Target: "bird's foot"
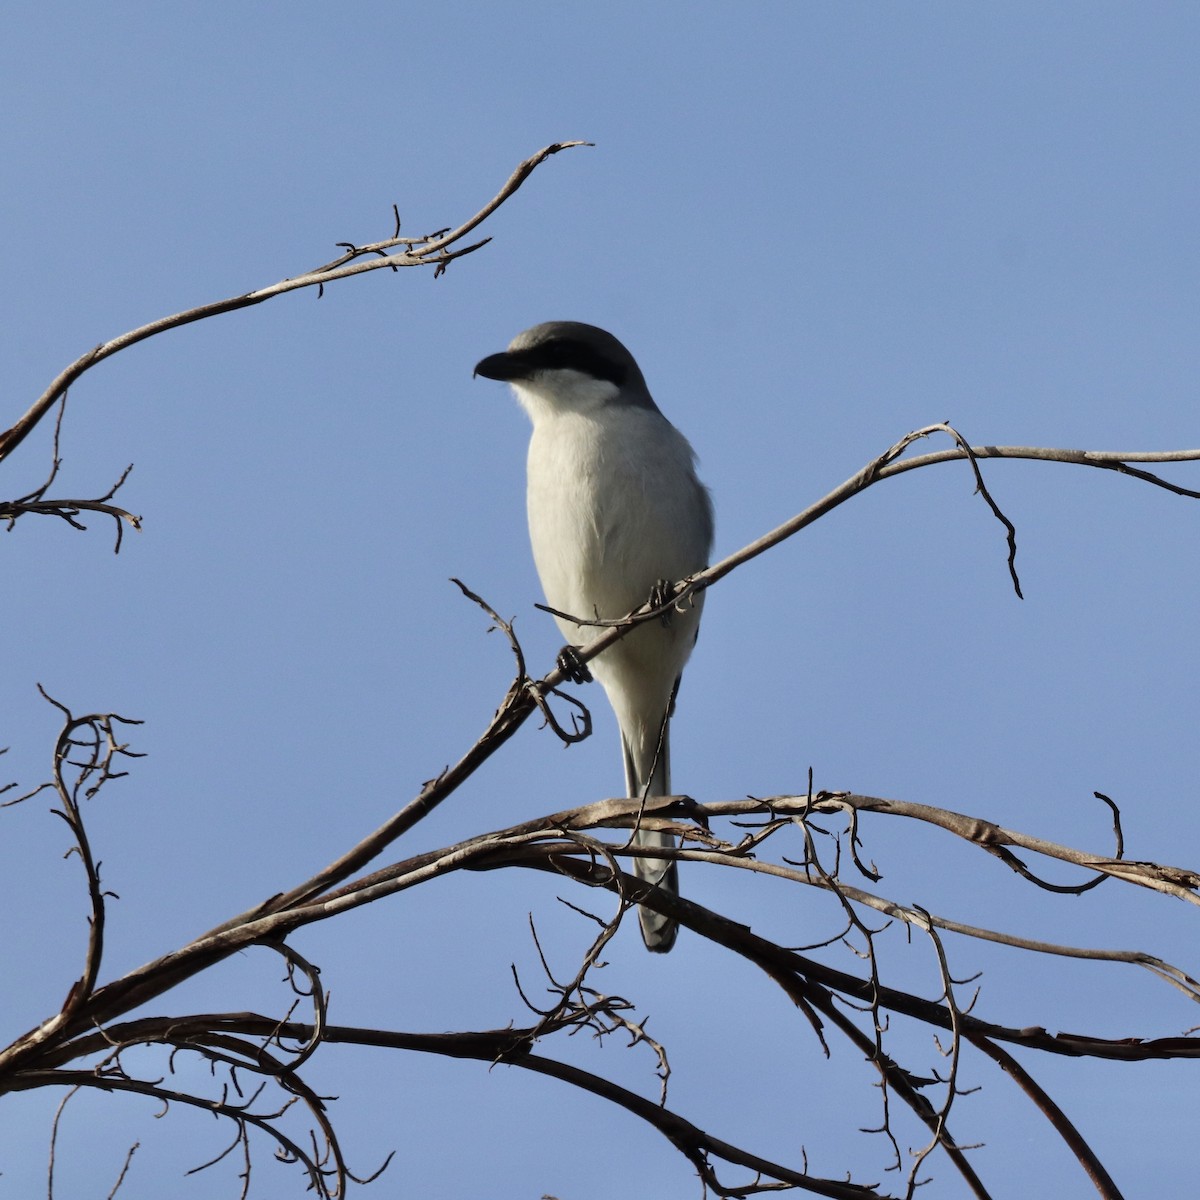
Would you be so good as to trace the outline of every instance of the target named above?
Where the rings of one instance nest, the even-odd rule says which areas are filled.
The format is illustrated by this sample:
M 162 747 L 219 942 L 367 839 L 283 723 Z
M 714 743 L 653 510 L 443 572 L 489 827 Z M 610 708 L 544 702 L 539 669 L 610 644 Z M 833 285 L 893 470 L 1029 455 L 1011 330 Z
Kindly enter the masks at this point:
M 664 609 L 660 615 L 660 622 L 665 626 L 671 623 L 674 607 L 672 603 L 674 596 L 674 586 L 672 580 L 660 579 L 654 585 L 650 593 L 649 602 L 652 607 Z
M 576 648 L 568 644 L 559 653 L 557 657 L 557 666 L 566 676 L 568 680 L 576 684 L 585 684 L 591 682 L 593 677 L 585 662 L 581 659 Z

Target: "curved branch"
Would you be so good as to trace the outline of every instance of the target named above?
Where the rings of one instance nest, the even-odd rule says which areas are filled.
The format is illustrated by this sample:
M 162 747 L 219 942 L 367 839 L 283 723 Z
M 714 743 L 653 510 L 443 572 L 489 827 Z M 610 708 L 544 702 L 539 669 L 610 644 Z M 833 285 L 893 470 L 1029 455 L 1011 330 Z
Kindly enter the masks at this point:
M 877 1005 L 951 1033 L 956 1023 L 942 1004 L 841 971 L 754 934 L 749 928 L 695 902 L 658 889 L 647 888 L 635 895 L 636 901 L 681 922 L 701 936 L 756 964 L 791 997 L 797 987 L 812 986 L 824 988 L 860 1003 Z M 1126 1061 L 1179 1058 L 1200 1059 L 1200 1039 L 1185 1037 L 1148 1039 L 1132 1038 L 1109 1039 L 1065 1032 L 1054 1034 L 1039 1026 L 1001 1026 L 961 1012 L 957 1021 L 965 1036 L 968 1031 L 985 1037 L 1060 1055 Z M 545 846 L 536 848 L 543 853 L 537 857 L 531 852 L 511 859 L 513 864 L 555 872 L 586 885 L 620 893 L 620 889 L 637 887 L 630 877 L 613 878 L 612 873 L 598 864 L 571 859 L 558 846 L 550 856 Z
M 249 1107 L 258 1093 L 244 1104 L 235 1105 L 225 1101 L 205 1098 L 120 1074 L 100 1074 L 83 1070 L 65 1071 L 49 1070 L 23 1073 L 16 1082 L 15 1091 L 52 1086 L 59 1086 L 143 1095 L 169 1104 L 176 1103 L 229 1118 L 240 1125 L 250 1125 L 275 1142 L 282 1160 L 299 1162 L 309 1178 L 310 1189 L 323 1200 L 339 1200 L 345 1193 L 345 1184 L 349 1175 L 338 1153 L 335 1167 L 328 1168 L 313 1151 L 305 1149 L 277 1126 L 276 1119 L 282 1112 L 264 1114 L 250 1112 Z M 333 1128 L 326 1123 L 321 1129 L 327 1138 Z M 327 1149 L 334 1152 L 336 1139 Z
M 581 140 L 550 144 L 521 163 L 493 199 L 457 229 L 416 239 L 393 238 L 354 250 L 348 255 L 298 276 L 237 296 L 201 305 L 158 319 L 96 346 L 62 370 L 33 405 L 11 428 L 0 434 L 0 463 L 15 450 L 77 379 L 101 361 L 133 345 L 165 331 L 228 312 L 240 310 L 302 288 L 318 286 L 366 272 L 386 268 L 433 266 L 440 272 L 449 261 L 480 248 L 487 240 L 451 252 L 449 248 L 482 222 L 515 193 L 539 164 L 564 149 L 591 144 Z M 399 253 L 358 260 L 358 256 L 400 245 L 408 247 Z
M 901 460 L 900 456 L 916 441 L 950 429 L 945 423 L 939 423 L 914 431 L 825 496 L 799 514 L 741 550 L 693 578 L 698 587 L 708 586 L 739 566 L 792 536 L 819 518 L 877 482 L 923 467 L 945 462 L 997 458 L 1055 462 L 1111 470 L 1150 482 L 1185 497 L 1200 499 L 1200 492 L 1178 487 L 1148 473 L 1127 467 L 1130 462 L 1183 462 L 1200 461 L 1200 449 L 1159 452 L 1107 452 L 1020 446 L 968 445 L 961 441 L 955 448 Z
M 631 902 L 649 904 L 759 967 L 807 1014 L 820 1013 L 876 1065 L 886 1083 L 932 1131 L 976 1197 L 989 1195 L 945 1127 L 946 1107 L 936 1111 L 920 1092 L 921 1082 L 887 1056 L 834 1002 L 840 997 L 873 1012 L 884 1008 L 979 1043 L 1003 1041 L 1057 1054 L 1135 1061 L 1153 1058 L 1200 1057 L 1200 1041 L 1189 1039 L 1100 1039 L 1078 1034 L 1051 1034 L 1039 1027 L 1005 1028 L 969 1015 L 948 998 L 949 970 L 939 950 L 944 988 L 936 1002 L 833 968 L 755 935 L 747 928 L 697 904 L 650 887 L 616 868 L 617 857 L 636 857 L 643 851 L 620 840 L 611 844 L 584 837 L 582 831 L 601 824 L 626 829 L 638 820 L 639 801 L 620 799 L 552 815 L 396 864 L 303 907 L 265 917 L 207 945 L 196 944 L 96 993 L 72 1023 L 83 1035 L 42 1048 L 34 1064 L 9 1076 L 9 1091 L 53 1082 L 80 1083 L 83 1075 L 61 1069 L 69 1062 L 106 1051 L 116 1055 L 129 1046 L 156 1042 L 198 1052 L 231 1068 L 247 1067 L 272 1077 L 306 1101 L 324 1132 L 327 1121 L 314 1094 L 293 1073 L 320 1041 L 347 1041 L 508 1063 L 555 1077 L 610 1101 L 648 1121 L 684 1153 L 716 1193 L 741 1197 L 785 1183 L 823 1195 L 866 1198 L 874 1190 L 820 1179 L 767 1160 L 708 1135 L 682 1117 L 591 1073 L 530 1053 L 539 1036 L 592 1023 L 614 1003 L 583 987 L 583 976 L 595 955 L 585 956 L 584 970 L 556 989 L 566 1002 L 545 1013 L 536 1027 L 474 1034 L 422 1035 L 324 1025 L 324 1003 L 312 964 L 272 943 L 308 981 L 318 1023 L 304 1024 L 246 1014 L 206 1014 L 182 1018 L 151 1018 L 95 1029 L 95 1024 L 160 992 L 173 969 L 190 957 L 189 972 L 241 945 L 278 939 L 297 925 L 318 920 L 455 870 L 521 866 L 538 868 L 616 893 L 624 910 Z M 698 805 L 683 798 L 656 798 L 652 812 L 639 818 L 699 838 L 705 849 L 679 848 L 673 856 L 721 862 L 712 833 L 667 819 L 684 814 L 703 821 L 718 815 L 767 815 L 774 833 L 817 813 L 876 811 L 925 819 L 933 809 L 844 794 L 819 793 L 807 796 Z M 721 1182 L 708 1156 L 761 1173 L 753 1183 L 734 1186 Z M 746 858 L 744 843 L 728 847 L 724 863 L 798 877 L 799 873 Z M 301 1039 L 300 1056 L 284 1062 L 266 1051 L 286 1038 Z M 177 1096 L 156 1084 L 124 1080 L 123 1089 L 174 1100 Z M 594 952 L 610 938 L 616 923 L 609 923 L 593 946 Z M 91 1076 L 88 1086 L 106 1087 L 109 1075 Z M 930 932 L 939 921 L 913 909 Z M 844 900 L 860 900 L 853 890 L 837 885 Z M 243 1040 L 247 1033 L 268 1038 L 264 1046 Z M 617 1025 L 637 1033 L 637 1023 L 621 1017 Z M 214 1111 L 212 1102 L 192 1097 L 190 1102 Z M 337 1151 L 332 1151 L 339 1176 L 345 1169 Z M 1004 831 L 1005 835 L 1031 844 L 1037 841 Z
M 1074 1154 L 1103 1200 L 1123 1200 L 1122 1194 L 1108 1172 L 1074 1125 L 1062 1110 L 1024 1069 L 1015 1058 L 986 1038 L 968 1033 L 964 1034 L 971 1044 L 990 1057 L 1008 1074 L 1045 1115 Z
M 707 1157 L 714 1154 L 729 1163 L 837 1200 L 887 1200 L 873 1188 L 815 1177 L 761 1157 L 711 1135 L 669 1109 L 607 1079 L 577 1067 L 529 1052 L 539 1030 L 535 1028 L 453 1033 L 424 1034 L 331 1024 L 325 1027 L 323 1037 L 326 1042 L 419 1052 L 517 1067 L 557 1079 L 613 1103 L 652 1126 L 676 1146 L 722 1196 L 747 1196 L 766 1188 L 749 1185 L 730 1187 L 719 1184 Z M 171 1034 L 198 1036 L 215 1029 L 256 1037 L 276 1034 L 301 1041 L 311 1040 L 314 1031 L 311 1025 L 292 1022 L 280 1023 L 256 1014 L 200 1014 L 170 1022 Z M 165 1021 L 121 1024 L 108 1031 L 126 1042 L 153 1040 L 153 1023 L 165 1034 Z M 99 1049 L 98 1035 L 91 1036 L 88 1044 Z
M 296 928 L 337 915 L 458 870 L 520 865 L 560 871 L 588 884 L 618 888 L 618 878 L 644 903 L 679 919 L 702 935 L 720 942 L 742 928 L 687 900 L 671 898 L 594 863 L 570 862 L 571 856 L 593 853 L 569 835 L 600 826 L 630 828 L 638 819 L 638 800 L 609 800 L 530 821 L 392 864 L 335 891 L 270 911 L 264 907 L 100 988 L 62 1035 L 73 1038 L 150 1000 L 219 959 L 257 942 L 281 939 Z M 822 792 L 812 797 L 781 797 L 700 805 L 679 798 L 653 797 L 640 818 L 645 826 L 668 816 L 691 816 L 705 822 L 719 816 L 788 815 L 795 817 L 848 809 L 916 819 L 947 830 L 987 848 L 1005 842 L 1172 895 L 1200 899 L 1179 881 L 1200 887 L 1200 876 L 1184 869 L 1106 859 L 993 825 L 983 820 L 919 804 L 851 794 Z M 1064 1054 L 1126 1059 L 1200 1056 L 1200 1043 L 1184 1038 L 1148 1042 L 1051 1035 L 1040 1029 L 1008 1029 L 984 1024 L 979 1030 L 989 1036 Z M 1139 951 L 1077 951 L 1075 955 L 1119 958 L 1145 967 L 1196 999 L 1196 984 L 1183 972 Z M 789 960 L 789 970 L 802 969 L 837 990 L 860 999 L 869 998 L 860 979 L 805 960 Z M 890 993 L 885 1006 L 945 1028 L 943 1010 L 900 992 Z M 735 846 L 718 859 L 741 868 L 786 876 L 788 869 L 748 860 Z M 26 1058 L 32 1047 L 21 1039 L 0 1056 L 0 1066 L 11 1068 Z M 715 862 L 712 850 L 654 850 L 655 855 Z M 607 849 L 622 858 L 643 856 L 650 851 L 623 843 Z M 666 826 L 689 837 L 704 837 L 703 830 L 671 823 Z M 897 905 L 891 915 L 903 915 L 905 907 Z

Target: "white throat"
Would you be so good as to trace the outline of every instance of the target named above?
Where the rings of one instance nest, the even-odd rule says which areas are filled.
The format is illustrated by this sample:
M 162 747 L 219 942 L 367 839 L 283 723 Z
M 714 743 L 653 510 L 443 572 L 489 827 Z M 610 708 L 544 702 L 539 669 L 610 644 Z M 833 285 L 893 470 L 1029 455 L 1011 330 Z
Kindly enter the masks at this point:
M 512 385 L 517 398 L 535 425 L 543 418 L 568 414 L 591 415 L 609 407 L 619 394 L 620 390 L 617 385 L 607 380 L 601 380 L 572 369 L 559 369 L 541 372 L 535 379 L 514 381 Z

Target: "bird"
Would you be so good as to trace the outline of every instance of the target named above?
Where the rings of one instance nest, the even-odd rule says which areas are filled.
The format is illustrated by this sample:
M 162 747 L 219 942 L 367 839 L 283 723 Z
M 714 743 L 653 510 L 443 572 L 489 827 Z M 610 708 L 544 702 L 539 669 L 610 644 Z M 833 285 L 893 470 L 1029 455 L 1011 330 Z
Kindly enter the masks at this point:
M 709 490 L 697 479 L 694 449 L 655 404 L 635 358 L 613 334 L 595 326 L 573 321 L 549 321 L 519 333 L 504 351 L 481 359 L 473 374 L 509 383 L 533 425 L 527 460 L 527 516 L 534 560 L 549 608 L 584 621 L 620 619 L 635 611 L 669 585 L 706 568 L 715 529 Z M 646 621 L 589 663 L 605 691 L 619 725 L 627 796 L 643 803 L 650 797 L 672 795 L 667 730 L 682 672 L 698 635 L 703 592 L 689 595 L 661 620 Z M 670 950 L 678 934 L 677 922 L 640 905 L 639 921 L 646 948 L 662 954 Z M 633 858 L 636 877 L 678 894 L 677 868 L 674 859 Z M 590 640 L 600 631 L 555 615 L 568 647 Z M 671 834 L 638 827 L 633 844 L 651 848 L 675 845 Z

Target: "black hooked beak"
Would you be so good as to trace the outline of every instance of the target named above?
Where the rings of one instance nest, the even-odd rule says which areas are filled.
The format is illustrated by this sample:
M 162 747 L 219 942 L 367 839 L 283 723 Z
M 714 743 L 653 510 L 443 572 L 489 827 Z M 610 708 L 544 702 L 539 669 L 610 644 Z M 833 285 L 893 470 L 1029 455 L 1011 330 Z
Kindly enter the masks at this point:
M 473 377 L 480 376 L 497 381 L 510 381 L 527 377 L 530 373 L 530 365 L 525 356 L 517 352 L 506 351 L 486 357 L 477 363 L 473 372 Z

